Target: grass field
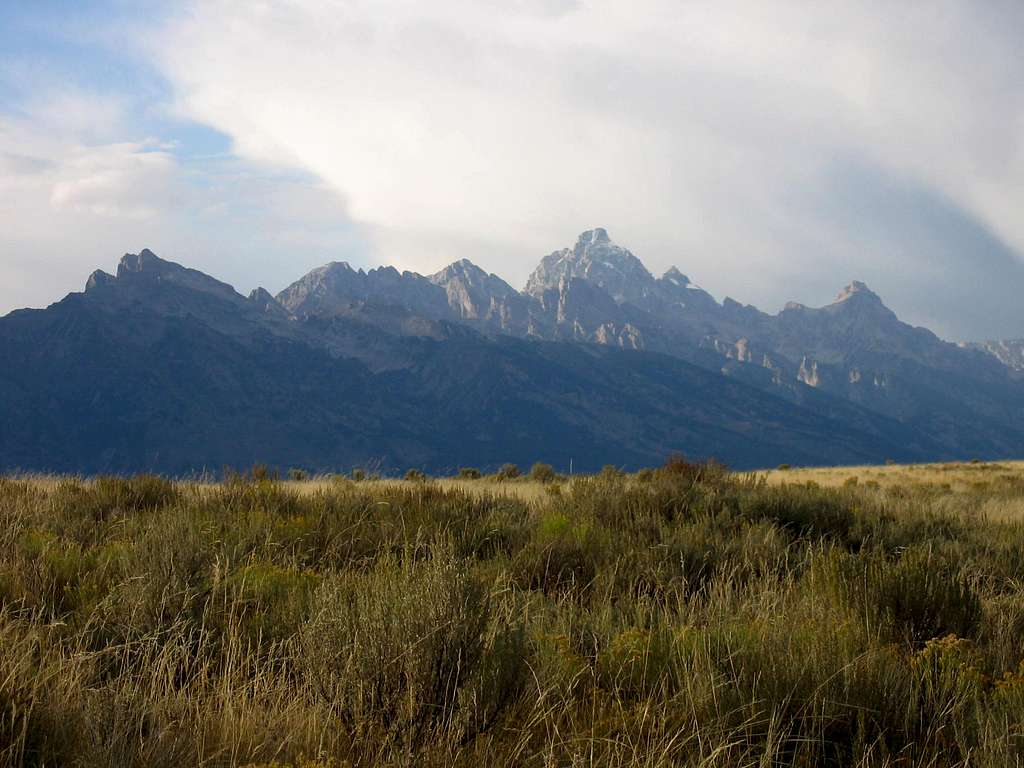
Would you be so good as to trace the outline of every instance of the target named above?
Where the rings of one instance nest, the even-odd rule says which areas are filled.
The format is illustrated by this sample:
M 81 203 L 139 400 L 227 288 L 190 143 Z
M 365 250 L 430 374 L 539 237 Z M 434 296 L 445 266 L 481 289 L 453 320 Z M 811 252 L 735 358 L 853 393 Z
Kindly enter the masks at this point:
M 920 484 L 939 486 L 950 485 L 959 490 L 969 490 L 977 483 L 988 483 L 998 479 L 1013 480 L 1024 476 L 1024 461 L 1012 462 L 984 462 L 905 465 L 884 465 L 841 467 L 774 469 L 766 473 L 768 481 L 774 484 L 815 482 L 821 485 L 833 487 L 849 482 L 853 477 L 859 482 L 869 483 L 874 482 L 887 487 L 898 485 L 910 486 Z
M 656 471 L 567 478 L 280 481 L 237 477 L 221 484 L 173 483 L 159 478 L 0 478 L 0 765 L 31 766 L 584 766 L 1006 766 L 1024 760 L 1024 463 L 789 469 L 743 474 L 675 461 Z
M 911 465 L 885 465 L 772 469 L 740 474 L 746 476 L 762 477 L 771 486 L 816 484 L 828 488 L 861 486 L 867 491 L 897 487 L 912 489 L 924 486 L 929 490 L 974 494 L 1005 483 L 1012 485 L 1024 478 L 1024 461 L 1008 462 L 942 463 Z M 480 479 L 436 478 L 431 481 L 435 487 L 463 492 L 477 496 L 511 497 L 530 503 L 541 502 L 548 498 L 552 483 L 535 481 L 526 476 L 503 482 L 486 476 Z M 1023 498 L 1008 498 L 1005 494 L 993 494 L 987 511 L 999 515 L 1024 514 Z M 301 493 L 315 493 L 332 487 L 331 479 L 315 478 L 301 482 L 284 481 L 284 486 Z M 399 479 L 368 481 L 367 487 L 406 488 L 416 487 L 414 482 Z M 572 478 L 563 477 L 555 484 L 562 486 Z

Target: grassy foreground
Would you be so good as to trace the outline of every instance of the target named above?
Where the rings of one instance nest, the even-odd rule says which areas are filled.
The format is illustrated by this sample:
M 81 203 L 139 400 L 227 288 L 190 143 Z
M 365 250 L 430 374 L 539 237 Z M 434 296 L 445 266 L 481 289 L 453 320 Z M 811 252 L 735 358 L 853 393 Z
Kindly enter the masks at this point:
M 568 481 L 279 481 L 236 478 L 221 485 L 178 484 L 155 478 L 76 480 L 0 479 L 0 765 L 63 766 L 507 766 L 1007 766 L 1024 759 L 1024 469 L 1019 465 L 959 465 L 955 468 L 850 470 L 840 477 L 793 469 L 748 476 L 676 461 L 657 471 L 627 476 L 612 471 Z

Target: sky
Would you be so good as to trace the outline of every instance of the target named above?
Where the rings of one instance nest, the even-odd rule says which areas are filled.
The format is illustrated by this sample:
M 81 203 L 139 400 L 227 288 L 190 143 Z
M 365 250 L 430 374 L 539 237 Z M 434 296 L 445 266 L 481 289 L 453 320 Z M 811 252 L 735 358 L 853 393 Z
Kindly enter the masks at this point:
M 144 249 L 207 272 L 246 292 L 260 284 L 275 293 L 313 267 L 335 259 L 368 268 L 386 263 L 427 274 L 463 257 L 521 287 L 542 255 L 573 244 L 580 231 L 600 226 L 657 274 L 674 265 L 711 293 L 777 312 L 788 300 L 823 306 L 853 279 L 865 281 L 904 319 L 953 340 L 1024 337 L 1024 58 L 1018 54 L 1024 6 L 1015 0 L 878 3 L 735 0 L 204 0 L 195 3 L 141 0 L 3 0 L 0 4 L 0 314 L 22 306 L 41 307 L 81 288 L 92 269 L 113 271 L 122 253 Z

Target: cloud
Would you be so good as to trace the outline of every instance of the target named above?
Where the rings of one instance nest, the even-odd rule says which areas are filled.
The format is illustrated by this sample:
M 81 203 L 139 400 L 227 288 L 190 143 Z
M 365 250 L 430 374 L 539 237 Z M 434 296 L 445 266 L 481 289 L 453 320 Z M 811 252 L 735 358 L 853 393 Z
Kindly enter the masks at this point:
M 168 152 L 158 149 L 151 149 L 145 144 L 114 144 L 97 147 L 77 147 L 61 166 L 59 179 L 54 182 L 50 198 L 52 205 L 58 209 L 65 208 L 110 218 L 151 219 L 177 202 L 180 196 L 177 188 L 180 182 L 176 161 Z
M 118 137 L 124 129 L 130 106 L 127 98 L 116 94 L 100 92 L 93 90 L 53 84 L 53 77 L 31 79 L 22 85 L 29 92 L 19 109 L 21 123 L 43 128 L 52 136 L 89 144 L 108 142 Z
M 0 237 L 0 314 L 17 307 L 46 305 L 69 292 L 81 290 L 86 278 L 95 268 L 113 269 L 122 253 L 150 247 L 163 256 L 208 271 L 246 291 L 261 283 L 275 289 L 337 253 L 360 254 L 359 232 L 348 225 L 343 204 L 333 192 L 307 176 L 269 172 L 229 157 L 180 158 L 173 142 L 159 140 L 113 141 L 137 131 L 129 122 L 101 119 L 90 110 L 72 110 L 64 120 L 56 107 L 46 107 L 44 94 L 36 94 L 32 108 L 15 117 L 0 113 Z M 68 93 L 60 93 L 54 104 L 68 104 Z M 73 101 L 90 102 L 85 92 Z M 109 102 L 101 97 L 95 107 Z
M 952 335 L 1024 334 L 1024 312 L 1008 304 L 1006 284 L 1024 288 L 1018 256 L 1024 249 L 1024 94 L 1018 88 L 1023 69 L 1015 33 L 1024 17 L 1020 5 L 949 0 L 935 4 L 696 2 L 665 0 L 546 2 L 367 0 L 202 1 L 171 17 L 148 40 L 153 59 L 172 85 L 176 112 L 230 135 L 237 155 L 258 164 L 310 172 L 344 200 L 349 213 L 376 245 L 379 259 L 426 271 L 464 255 L 520 283 L 541 254 L 566 244 L 582 229 L 601 224 L 658 270 L 675 263 L 714 291 L 774 308 L 790 297 L 812 303 L 853 277 L 876 276 L 876 289 L 910 319 L 932 320 L 962 295 L 946 288 L 971 277 L 977 302 L 995 297 L 994 319 L 950 317 L 944 329 Z M 935 254 L 935 241 L 914 224 L 931 216 L 936 204 L 977 235 L 956 240 L 986 253 Z M 901 216 L 880 216 L 867 231 L 857 209 L 875 206 L 878 190 L 860 183 L 866 177 L 894 179 L 889 188 L 913 189 Z

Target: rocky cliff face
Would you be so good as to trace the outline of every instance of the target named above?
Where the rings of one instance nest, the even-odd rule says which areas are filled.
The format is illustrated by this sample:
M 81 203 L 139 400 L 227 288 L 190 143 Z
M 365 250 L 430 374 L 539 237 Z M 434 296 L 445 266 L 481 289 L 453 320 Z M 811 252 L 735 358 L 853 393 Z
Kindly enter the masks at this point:
M 618 303 L 630 302 L 635 303 L 653 289 L 654 279 L 640 260 L 627 250 L 613 243 L 604 229 L 598 228 L 581 234 L 574 247 L 556 251 L 544 257 L 528 280 L 525 292 L 538 298 L 546 291 L 557 287 L 566 279 L 574 278 L 586 281 L 604 290 Z
M 400 272 L 392 267 L 382 267 L 368 271 L 354 270 L 346 262 L 332 262 L 311 272 L 281 292 L 277 297 L 278 302 L 294 315 L 327 317 L 349 311 L 352 307 L 367 304 L 398 307 L 432 320 L 448 319 L 453 317 L 444 291 L 425 277 L 411 272 Z
M 529 297 L 520 294 L 500 277 L 487 273 L 466 259 L 454 263 L 428 278 L 431 283 L 444 289 L 448 307 L 453 316 L 460 320 L 483 330 L 519 336 L 528 335 L 533 307 Z
M 193 300 L 206 299 L 225 302 L 239 307 L 244 306 L 246 300 L 228 285 L 200 272 L 157 257 L 151 250 L 143 249 L 139 254 L 126 253 L 120 261 L 114 276 L 98 270 L 91 275 L 86 284 L 86 294 L 93 297 L 102 295 L 107 302 L 118 297 L 123 300 L 132 300 L 166 304 L 165 309 L 172 310 L 175 300 L 187 295 Z

